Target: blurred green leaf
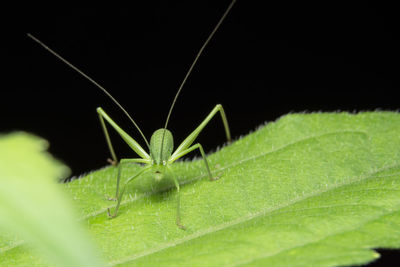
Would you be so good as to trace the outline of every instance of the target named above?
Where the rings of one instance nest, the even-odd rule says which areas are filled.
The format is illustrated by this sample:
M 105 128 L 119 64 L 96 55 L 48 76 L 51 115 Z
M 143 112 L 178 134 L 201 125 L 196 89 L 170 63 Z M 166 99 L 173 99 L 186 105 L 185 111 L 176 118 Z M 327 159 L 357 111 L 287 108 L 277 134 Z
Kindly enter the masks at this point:
M 46 141 L 37 137 L 21 132 L 12 134 L 0 136 L 0 238 L 0 260 L 0 265 L 4 266 L 19 265 L 32 266 L 34 262 L 40 265 L 47 265 L 51 263 L 57 266 L 102 266 L 90 243 L 87 240 L 86 235 L 78 226 L 73 212 L 60 185 L 56 183 L 56 179 L 66 175 L 68 169 L 53 158 L 45 151 L 48 145 Z M 38 254 L 24 258 L 19 255 L 30 255 L 29 250 L 33 250 Z M 23 239 L 31 242 L 22 246 L 14 246 L 23 243 Z M 48 257 L 43 258 L 41 253 Z

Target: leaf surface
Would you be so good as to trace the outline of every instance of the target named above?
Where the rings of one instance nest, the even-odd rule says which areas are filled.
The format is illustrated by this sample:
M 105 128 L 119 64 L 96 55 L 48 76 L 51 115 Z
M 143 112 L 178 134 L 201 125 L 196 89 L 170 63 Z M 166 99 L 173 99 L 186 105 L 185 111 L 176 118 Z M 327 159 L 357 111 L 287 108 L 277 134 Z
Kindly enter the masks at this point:
M 378 254 L 372 248 L 400 248 L 400 114 L 393 112 L 367 112 L 354 114 L 335 113 L 291 114 L 265 126 L 208 156 L 212 171 L 221 178 L 213 182 L 208 181 L 202 160 L 179 162 L 172 166 L 174 175 L 178 177 L 181 184 L 181 205 L 182 221 L 188 230 L 182 231 L 175 224 L 177 193 L 170 178 L 157 183 L 152 174 L 146 174 L 130 183 L 117 217 L 113 219 L 107 219 L 107 208 L 116 205 L 105 198 L 114 194 L 117 170 L 113 167 L 103 169 L 67 184 L 66 188 L 81 210 L 81 216 L 87 223 L 101 250 L 111 265 L 142 266 L 227 266 L 238 265 L 271 266 L 331 266 L 363 264 L 378 258 Z M 128 165 L 123 168 L 124 180 L 135 173 L 142 167 L 135 165 Z

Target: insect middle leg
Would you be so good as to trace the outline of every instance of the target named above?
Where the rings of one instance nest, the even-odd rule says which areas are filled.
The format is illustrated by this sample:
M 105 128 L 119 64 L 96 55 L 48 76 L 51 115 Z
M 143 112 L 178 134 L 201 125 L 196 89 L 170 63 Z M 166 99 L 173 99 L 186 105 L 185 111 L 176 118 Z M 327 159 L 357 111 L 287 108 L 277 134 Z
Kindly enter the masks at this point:
M 213 181 L 218 180 L 218 177 L 213 177 L 210 170 L 209 165 L 207 160 L 206 155 L 202 146 L 200 143 L 198 143 L 194 145 L 183 151 L 179 154 L 178 153 L 177 158 L 179 158 L 191 152 L 196 149 L 199 149 L 202 157 L 204 161 L 206 168 L 210 181 Z
M 134 175 L 127 179 L 122 189 L 120 194 L 118 196 L 118 191 L 117 192 L 117 197 L 116 195 L 117 200 L 117 204 L 115 210 L 113 214 L 111 214 L 109 207 L 107 211 L 109 217 L 112 218 L 116 217 L 123 195 L 126 189 L 127 184 L 134 179 L 138 177 L 145 172 L 149 170 L 149 169 L 153 166 L 149 165 L 145 167 L 144 167 Z M 121 166 L 122 164 L 122 159 L 120 164 Z M 117 185 L 117 191 L 118 189 L 118 187 Z M 133 158 L 132 160 L 134 160 Z
M 123 158 L 122 160 L 121 158 L 119 165 L 118 163 L 118 168 L 117 181 L 115 197 L 113 198 L 108 198 L 108 200 L 116 201 L 118 200 L 119 190 L 120 181 L 122 170 L 122 168 L 124 164 L 133 163 L 147 163 L 142 161 L 144 161 L 144 160 L 140 158 L 136 158 L 132 159 Z

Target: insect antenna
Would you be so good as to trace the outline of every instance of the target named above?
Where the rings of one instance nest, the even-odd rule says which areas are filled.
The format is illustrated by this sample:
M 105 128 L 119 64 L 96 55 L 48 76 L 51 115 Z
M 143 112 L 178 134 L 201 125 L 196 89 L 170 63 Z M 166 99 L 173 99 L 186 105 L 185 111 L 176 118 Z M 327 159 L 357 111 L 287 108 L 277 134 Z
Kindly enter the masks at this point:
M 134 125 L 141 135 L 149 149 L 150 149 L 150 147 L 149 143 L 137 124 L 136 123 L 129 114 L 122 106 L 105 88 L 99 84 L 94 80 L 72 64 L 57 53 L 46 45 L 41 41 L 29 33 L 27 33 L 27 36 L 36 42 L 49 52 L 67 65 L 71 68 L 73 69 L 96 86 L 104 92 L 117 106 L 121 109 Z
M 164 128 L 161 145 L 161 149 L 160 158 L 163 152 L 163 146 L 164 142 L 165 134 L 171 114 L 178 97 L 183 87 L 197 62 L 203 51 L 218 29 L 230 11 L 236 1 L 237 0 L 232 0 L 232 1 L 218 22 L 198 52 L 195 58 L 187 72 L 183 80 L 180 85 L 178 90 L 174 98 L 168 113 L 166 121 Z

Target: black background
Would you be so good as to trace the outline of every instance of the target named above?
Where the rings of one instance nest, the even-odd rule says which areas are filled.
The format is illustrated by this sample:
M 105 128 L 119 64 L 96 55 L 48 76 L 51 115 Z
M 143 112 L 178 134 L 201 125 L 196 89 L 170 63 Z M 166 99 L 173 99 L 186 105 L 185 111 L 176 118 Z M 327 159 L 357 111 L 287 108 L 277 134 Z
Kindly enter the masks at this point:
M 35 6 L 4 9 L 5 19 L 2 40 L 2 55 L 3 75 L 0 98 L 0 133 L 22 130 L 34 133 L 50 141 L 50 151 L 71 167 L 73 176 L 104 166 L 109 155 L 95 109 L 100 106 L 124 129 L 143 145 L 142 140 L 123 113 L 97 88 L 28 38 L 25 33 L 30 32 L 77 66 L 105 87 L 130 113 L 140 126 L 146 136 L 150 137 L 153 131 L 163 126 L 169 107 L 179 85 L 198 50 L 228 5 L 229 1 L 149 1 L 145 4 L 129 6 Z M 239 0 L 203 54 L 176 104 L 169 126 L 177 143 L 187 136 L 218 102 L 224 105 L 234 138 L 246 134 L 267 121 L 273 121 L 288 112 L 388 110 L 397 110 L 400 106 L 397 95 L 400 85 L 398 80 L 400 59 L 399 47 L 399 18 L 396 7 L 370 4 L 305 3 L 260 4 L 265 1 L 243 1 Z M 208 152 L 224 142 L 224 133 L 220 118 L 215 118 L 200 135 L 199 140 Z M 133 157 L 130 149 L 113 133 L 114 143 L 119 156 Z M 374 264 L 388 263 L 400 254 L 385 252 L 383 259 Z

